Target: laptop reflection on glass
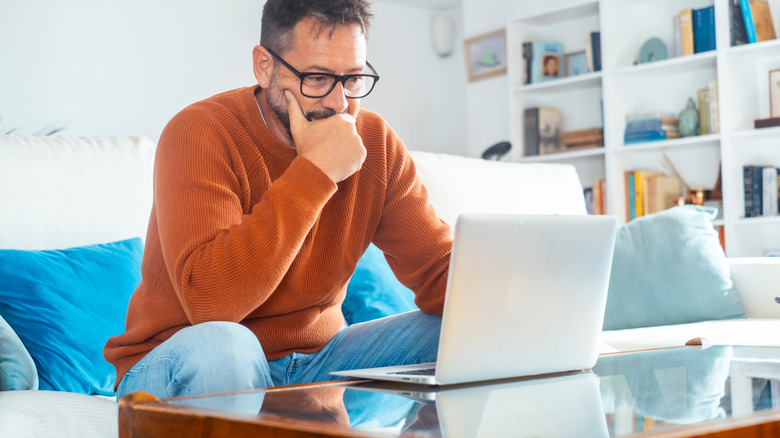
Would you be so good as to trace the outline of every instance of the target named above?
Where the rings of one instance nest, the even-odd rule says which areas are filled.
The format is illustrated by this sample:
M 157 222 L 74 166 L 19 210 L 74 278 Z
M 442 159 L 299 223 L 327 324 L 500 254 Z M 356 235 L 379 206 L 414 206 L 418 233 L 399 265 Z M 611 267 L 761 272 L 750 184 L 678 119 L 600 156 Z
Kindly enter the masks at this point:
M 596 362 L 607 297 L 617 225 L 613 216 L 551 216 L 462 214 L 456 224 L 436 363 L 337 371 L 330 373 L 338 376 L 417 383 L 431 385 L 445 385 L 560 372 L 591 368 Z

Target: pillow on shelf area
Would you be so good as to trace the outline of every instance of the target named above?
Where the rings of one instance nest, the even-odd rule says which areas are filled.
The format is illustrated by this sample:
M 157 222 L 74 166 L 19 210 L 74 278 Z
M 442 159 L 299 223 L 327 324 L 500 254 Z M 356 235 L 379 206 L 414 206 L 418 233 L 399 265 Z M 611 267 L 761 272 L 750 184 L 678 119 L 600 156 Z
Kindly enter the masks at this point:
M 398 281 L 387 263 L 383 253 L 379 248 L 371 244 L 359 261 L 355 271 L 348 285 L 345 299 L 342 305 L 342 311 L 348 324 L 354 324 L 419 309 L 414 302 L 414 295 L 412 291 L 404 286 Z
M 129 298 L 141 280 L 140 267 L 143 247 L 141 239 L 135 238 L 117 242 L 58 250 L 27 251 L 23 250 L 0 250 L 0 312 L 19 337 L 34 361 L 37 368 L 40 389 L 112 396 L 116 376 L 114 367 L 102 358 L 102 351 L 107 338 L 123 333 Z
M 734 288 L 726 258 L 717 234 L 712 224 L 718 210 L 712 208 L 691 206 L 679 206 L 657 213 L 637 218 L 620 228 L 617 235 L 604 323 L 604 330 L 611 330 L 688 323 L 701 321 L 746 317 L 742 304 Z
M 6 321 L 0 315 L 0 391 L 15 390 L 33 390 L 38 389 L 39 384 L 36 367 L 32 358 L 17 335 Z

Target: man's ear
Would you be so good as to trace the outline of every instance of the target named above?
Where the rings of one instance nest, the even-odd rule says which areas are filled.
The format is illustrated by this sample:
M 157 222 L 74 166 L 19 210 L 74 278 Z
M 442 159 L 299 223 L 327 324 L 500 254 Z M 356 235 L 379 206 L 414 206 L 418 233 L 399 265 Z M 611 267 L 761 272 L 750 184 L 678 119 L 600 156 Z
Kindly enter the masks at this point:
M 270 53 L 261 45 L 256 45 L 253 50 L 252 54 L 253 58 L 253 68 L 255 76 L 259 86 L 264 89 L 270 86 L 274 65 L 273 59 Z

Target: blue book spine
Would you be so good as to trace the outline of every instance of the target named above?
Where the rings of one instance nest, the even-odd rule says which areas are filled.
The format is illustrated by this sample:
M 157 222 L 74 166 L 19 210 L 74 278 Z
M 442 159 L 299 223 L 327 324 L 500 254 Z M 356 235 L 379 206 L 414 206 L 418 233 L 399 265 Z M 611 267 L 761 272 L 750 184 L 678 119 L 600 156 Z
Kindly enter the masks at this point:
M 752 170 L 752 183 L 751 181 L 752 189 L 752 208 L 751 217 L 757 217 L 762 215 L 763 207 L 763 171 L 761 166 L 751 166 Z
M 692 15 L 694 42 L 694 53 L 699 53 L 703 51 L 705 36 L 703 18 L 703 14 L 701 9 L 692 9 Z
M 627 186 L 627 194 L 629 206 L 628 210 L 629 214 L 629 221 L 634 219 L 636 216 L 636 206 L 635 183 L 635 176 L 634 172 L 629 172 L 627 176 L 628 183 Z
M 704 47 L 704 51 L 716 50 L 715 22 L 715 18 L 714 5 L 703 9 L 704 29 L 705 30 L 706 46 Z
M 757 42 L 757 38 L 756 31 L 751 12 L 749 0 L 740 0 L 741 7 L 745 24 L 746 31 L 748 38 L 748 43 L 753 43 Z
M 624 138 L 624 143 L 629 144 L 650 141 L 666 140 L 667 136 L 665 130 L 658 129 L 660 130 L 648 130 L 633 132 L 629 132 L 625 133 Z
M 744 201 L 744 217 L 747 218 L 752 217 L 753 211 L 753 193 L 752 189 L 753 171 L 753 166 L 743 166 L 743 179 Z

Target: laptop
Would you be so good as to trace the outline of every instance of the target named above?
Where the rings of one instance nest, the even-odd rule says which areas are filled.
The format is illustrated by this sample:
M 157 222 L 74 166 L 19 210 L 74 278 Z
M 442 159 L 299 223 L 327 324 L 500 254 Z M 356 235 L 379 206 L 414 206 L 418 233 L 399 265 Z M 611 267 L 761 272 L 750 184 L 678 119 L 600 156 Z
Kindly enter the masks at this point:
M 618 221 L 612 216 L 504 215 L 462 214 L 456 224 L 436 363 L 337 371 L 333 375 L 359 378 L 408 382 L 432 385 L 445 385 L 560 372 L 591 368 L 598 358 L 599 337 L 602 329 Z

